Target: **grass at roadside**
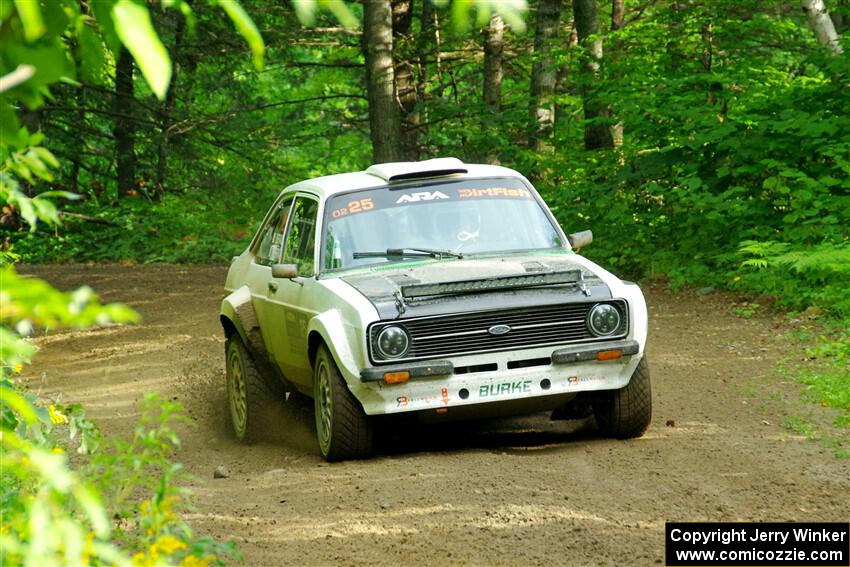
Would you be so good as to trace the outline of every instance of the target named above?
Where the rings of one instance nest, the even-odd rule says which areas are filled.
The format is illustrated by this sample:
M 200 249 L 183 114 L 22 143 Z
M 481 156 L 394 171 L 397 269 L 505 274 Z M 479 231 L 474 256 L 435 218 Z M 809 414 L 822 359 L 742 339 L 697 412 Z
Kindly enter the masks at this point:
M 814 338 L 814 344 L 805 349 L 808 364 L 797 373 L 796 379 L 807 386 L 807 398 L 825 407 L 833 408 L 839 413 L 834 422 L 835 426 L 850 429 L 850 320 L 830 324 Z
M 811 405 L 796 408 L 783 422 L 784 427 L 809 439 L 819 442 L 834 452 L 837 457 L 850 459 L 850 322 L 816 321 L 814 325 L 803 325 L 801 330 L 790 333 L 791 337 L 799 346 L 795 351 L 804 355 L 801 361 L 788 365 L 783 364 L 782 373 L 805 387 L 802 398 Z M 826 411 L 817 411 L 822 407 Z

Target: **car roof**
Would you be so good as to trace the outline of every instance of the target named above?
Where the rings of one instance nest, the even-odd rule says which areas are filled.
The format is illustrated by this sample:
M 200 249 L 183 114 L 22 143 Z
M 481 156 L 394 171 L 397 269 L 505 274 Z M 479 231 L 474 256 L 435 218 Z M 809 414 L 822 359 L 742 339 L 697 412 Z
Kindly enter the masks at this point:
M 288 193 L 297 190 L 313 193 L 324 199 L 340 193 L 361 189 L 393 186 L 412 181 L 442 179 L 450 180 L 495 177 L 505 177 L 525 179 L 520 173 L 506 167 L 482 164 L 467 164 L 455 158 L 440 158 L 417 162 L 396 162 L 373 165 L 365 171 L 337 174 L 305 180 L 289 186 L 284 191 Z

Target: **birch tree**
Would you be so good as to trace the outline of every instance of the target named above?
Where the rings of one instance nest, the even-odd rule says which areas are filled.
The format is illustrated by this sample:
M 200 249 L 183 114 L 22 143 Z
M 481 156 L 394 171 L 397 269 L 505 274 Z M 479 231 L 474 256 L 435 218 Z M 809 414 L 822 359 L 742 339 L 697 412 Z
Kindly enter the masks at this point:
M 551 52 L 557 40 L 557 35 L 561 14 L 561 0 L 541 0 L 538 7 L 534 45 L 534 53 L 535 59 L 532 70 L 531 85 L 531 104 L 532 128 L 529 138 L 529 146 L 536 151 L 551 151 L 550 139 L 554 128 L 555 116 L 555 104 L 553 98 L 557 81 L 557 69 Z
M 843 50 L 838 40 L 838 35 L 833 22 L 829 15 L 827 8 L 823 0 L 801 0 L 801 6 L 807 17 L 809 25 L 819 42 L 828 48 L 835 54 L 842 54 Z
M 501 86 L 503 74 L 502 62 L 504 45 L 504 22 L 499 15 L 493 14 L 488 25 L 484 32 L 483 95 L 484 103 L 495 110 L 499 110 L 501 106 Z

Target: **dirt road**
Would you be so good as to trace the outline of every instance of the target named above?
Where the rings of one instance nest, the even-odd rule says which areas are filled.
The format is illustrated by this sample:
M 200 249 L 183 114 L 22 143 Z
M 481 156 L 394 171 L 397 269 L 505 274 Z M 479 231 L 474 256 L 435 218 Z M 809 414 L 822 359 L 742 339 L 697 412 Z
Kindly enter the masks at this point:
M 799 387 L 776 374 L 776 363 L 787 347 L 779 321 L 736 319 L 723 296 L 680 295 L 649 287 L 650 329 L 649 355 L 654 391 L 654 420 L 646 436 L 622 443 L 597 437 L 593 422 L 550 422 L 547 415 L 446 428 L 414 428 L 400 432 L 373 460 L 327 465 L 319 459 L 309 406 L 298 405 L 281 413 L 281 432 L 267 442 L 246 448 L 230 436 L 225 405 L 223 341 L 217 318 L 225 269 L 217 267 L 52 266 L 27 268 L 22 271 L 43 277 L 63 289 L 89 283 L 108 301 L 125 301 L 143 314 L 141 326 L 50 333 L 38 341 L 42 349 L 30 374 L 45 392 L 64 391 L 65 401 L 82 401 L 106 433 L 129 433 L 137 415 L 137 403 L 144 391 L 159 391 L 182 402 L 198 426 L 183 431 L 184 446 L 177 458 L 198 478 L 193 484 L 197 509 L 189 517 L 198 532 L 236 541 L 248 565 L 651 565 L 663 563 L 664 521 L 846 521 L 850 518 L 850 461 L 837 459 L 822 445 L 793 436 L 780 423 L 797 402 Z M 223 464 L 231 471 L 228 479 L 213 479 L 213 470 Z

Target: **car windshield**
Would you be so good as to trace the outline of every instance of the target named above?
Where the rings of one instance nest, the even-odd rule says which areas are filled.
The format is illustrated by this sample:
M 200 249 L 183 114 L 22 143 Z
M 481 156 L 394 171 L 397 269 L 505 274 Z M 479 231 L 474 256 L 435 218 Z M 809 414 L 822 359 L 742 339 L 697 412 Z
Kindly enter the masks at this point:
M 519 179 L 493 178 L 376 188 L 337 195 L 329 199 L 325 211 L 325 219 L 323 264 L 325 269 L 335 269 L 432 257 L 439 258 L 473 254 L 563 248 L 561 237 L 533 193 Z

